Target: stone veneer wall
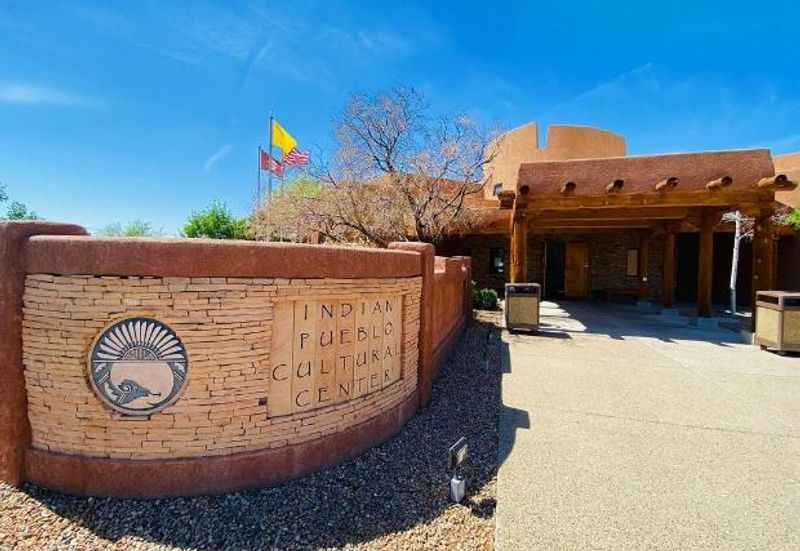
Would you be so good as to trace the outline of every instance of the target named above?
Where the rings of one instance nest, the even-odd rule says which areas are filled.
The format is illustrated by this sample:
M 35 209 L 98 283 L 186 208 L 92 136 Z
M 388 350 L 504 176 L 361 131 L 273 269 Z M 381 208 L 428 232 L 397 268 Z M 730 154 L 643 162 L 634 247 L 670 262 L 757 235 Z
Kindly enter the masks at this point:
M 124 459 L 169 459 L 212 456 L 289 446 L 344 431 L 399 405 L 416 391 L 421 278 L 371 279 L 289 279 L 109 276 L 28 274 L 25 282 L 23 320 L 23 359 L 28 399 L 28 414 L 32 432 L 31 445 L 34 449 L 93 457 Z M 397 295 L 403 295 L 402 373 L 400 380 L 370 394 L 346 402 L 299 413 L 270 417 L 265 406 L 270 397 L 272 311 L 276 300 Z M 113 412 L 98 399 L 87 381 L 87 356 L 97 334 L 114 320 L 139 315 L 155 317 L 169 325 L 184 343 L 191 363 L 187 386 L 177 402 L 151 417 L 130 417 Z
M 630 233 L 608 233 L 589 237 L 591 280 L 592 291 L 601 291 L 605 289 L 638 288 L 638 277 L 627 275 L 627 257 L 628 249 L 638 249 L 638 237 Z M 650 238 L 648 262 L 648 287 L 650 300 L 660 300 L 663 292 L 663 238 L 657 236 Z
M 529 236 L 527 250 L 527 260 L 528 280 L 542 284 L 544 280 L 545 241 L 556 242 L 585 242 L 589 244 L 591 283 L 591 290 L 596 293 L 605 289 L 634 288 L 638 286 L 637 278 L 626 274 L 628 249 L 638 248 L 638 238 L 633 232 L 607 232 L 591 234 L 533 234 Z M 509 239 L 504 236 L 487 235 L 485 236 L 467 236 L 444 243 L 440 250 L 444 254 L 460 254 L 472 257 L 472 266 L 473 278 L 479 287 L 488 287 L 502 291 L 508 275 L 490 274 L 489 269 L 490 248 L 502 248 L 509 252 Z M 655 236 L 650 239 L 648 265 L 648 281 L 651 301 L 660 299 L 663 291 L 663 237 Z

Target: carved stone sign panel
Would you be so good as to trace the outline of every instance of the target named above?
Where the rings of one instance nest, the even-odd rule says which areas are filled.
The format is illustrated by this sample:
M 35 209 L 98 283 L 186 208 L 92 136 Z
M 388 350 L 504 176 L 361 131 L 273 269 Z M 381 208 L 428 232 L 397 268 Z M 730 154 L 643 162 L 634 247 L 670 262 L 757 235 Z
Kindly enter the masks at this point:
M 349 298 L 285 301 L 276 304 L 274 310 L 273 344 L 271 350 L 270 383 L 268 406 L 269 416 L 275 416 L 310 410 L 352 400 L 387 387 L 402 377 L 401 349 L 402 345 L 402 295 L 367 295 L 359 298 Z
M 188 370 L 188 359 L 184 346 L 172 329 L 155 319 L 136 317 L 120 321 L 109 327 L 97 338 L 91 351 L 89 370 L 91 384 L 100 399 L 114 410 L 127 415 L 150 415 L 163 409 L 176 401 L 185 384 Z

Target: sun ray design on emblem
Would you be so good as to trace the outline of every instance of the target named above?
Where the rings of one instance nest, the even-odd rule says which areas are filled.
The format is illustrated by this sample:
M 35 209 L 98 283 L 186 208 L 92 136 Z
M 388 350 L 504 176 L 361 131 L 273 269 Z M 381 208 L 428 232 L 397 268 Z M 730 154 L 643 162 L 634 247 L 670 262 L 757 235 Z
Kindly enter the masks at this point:
M 161 409 L 173 401 L 186 381 L 188 362 L 184 346 L 175 333 L 163 323 L 149 318 L 132 318 L 118 322 L 106 330 L 98 340 L 91 353 L 91 378 L 96 391 L 113 408 L 125 413 L 140 415 L 145 415 Z

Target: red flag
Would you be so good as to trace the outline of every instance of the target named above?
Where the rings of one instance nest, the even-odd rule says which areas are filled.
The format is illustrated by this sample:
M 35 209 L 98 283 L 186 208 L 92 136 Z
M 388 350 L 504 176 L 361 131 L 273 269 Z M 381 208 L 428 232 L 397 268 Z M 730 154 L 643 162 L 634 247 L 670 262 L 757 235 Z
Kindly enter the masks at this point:
M 261 170 L 269 171 L 278 176 L 282 176 L 284 171 L 284 165 L 275 159 L 266 151 L 262 150 L 260 160 L 260 166 Z

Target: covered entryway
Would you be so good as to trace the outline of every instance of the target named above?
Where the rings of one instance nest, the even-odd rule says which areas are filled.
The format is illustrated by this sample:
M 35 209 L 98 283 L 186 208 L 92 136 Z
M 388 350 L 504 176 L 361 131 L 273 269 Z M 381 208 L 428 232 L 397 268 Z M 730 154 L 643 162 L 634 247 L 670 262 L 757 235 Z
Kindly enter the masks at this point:
M 619 262 L 608 269 L 623 270 L 636 278 L 635 286 L 621 289 L 598 289 L 609 293 L 630 292 L 642 302 L 652 296 L 652 244 L 656 239 L 661 243 L 660 298 L 665 309 L 675 307 L 676 277 L 687 272 L 676 267 L 676 243 L 679 234 L 696 233 L 696 305 L 699 318 L 713 315 L 715 262 L 719 263 L 715 234 L 724 213 L 737 210 L 755 219 L 751 261 L 751 294 L 760 289 L 774 289 L 776 284 L 776 235 L 772 220 L 776 190 L 793 189 L 797 186 L 783 175 L 775 175 L 768 150 L 752 150 L 651 156 L 535 162 L 520 166 L 516 190 L 500 193 L 500 212 L 509 212 L 510 254 L 510 282 L 532 281 L 529 275 L 530 236 L 538 234 L 593 234 L 605 232 L 623 232 L 636 237 L 636 245 L 629 250 L 624 263 Z M 564 297 L 583 298 L 592 292 L 590 254 L 587 246 L 574 239 L 568 240 L 564 253 Z M 556 296 L 561 282 L 555 282 L 550 292 L 545 281 L 546 296 Z M 559 277 L 560 273 L 546 269 L 545 274 Z

